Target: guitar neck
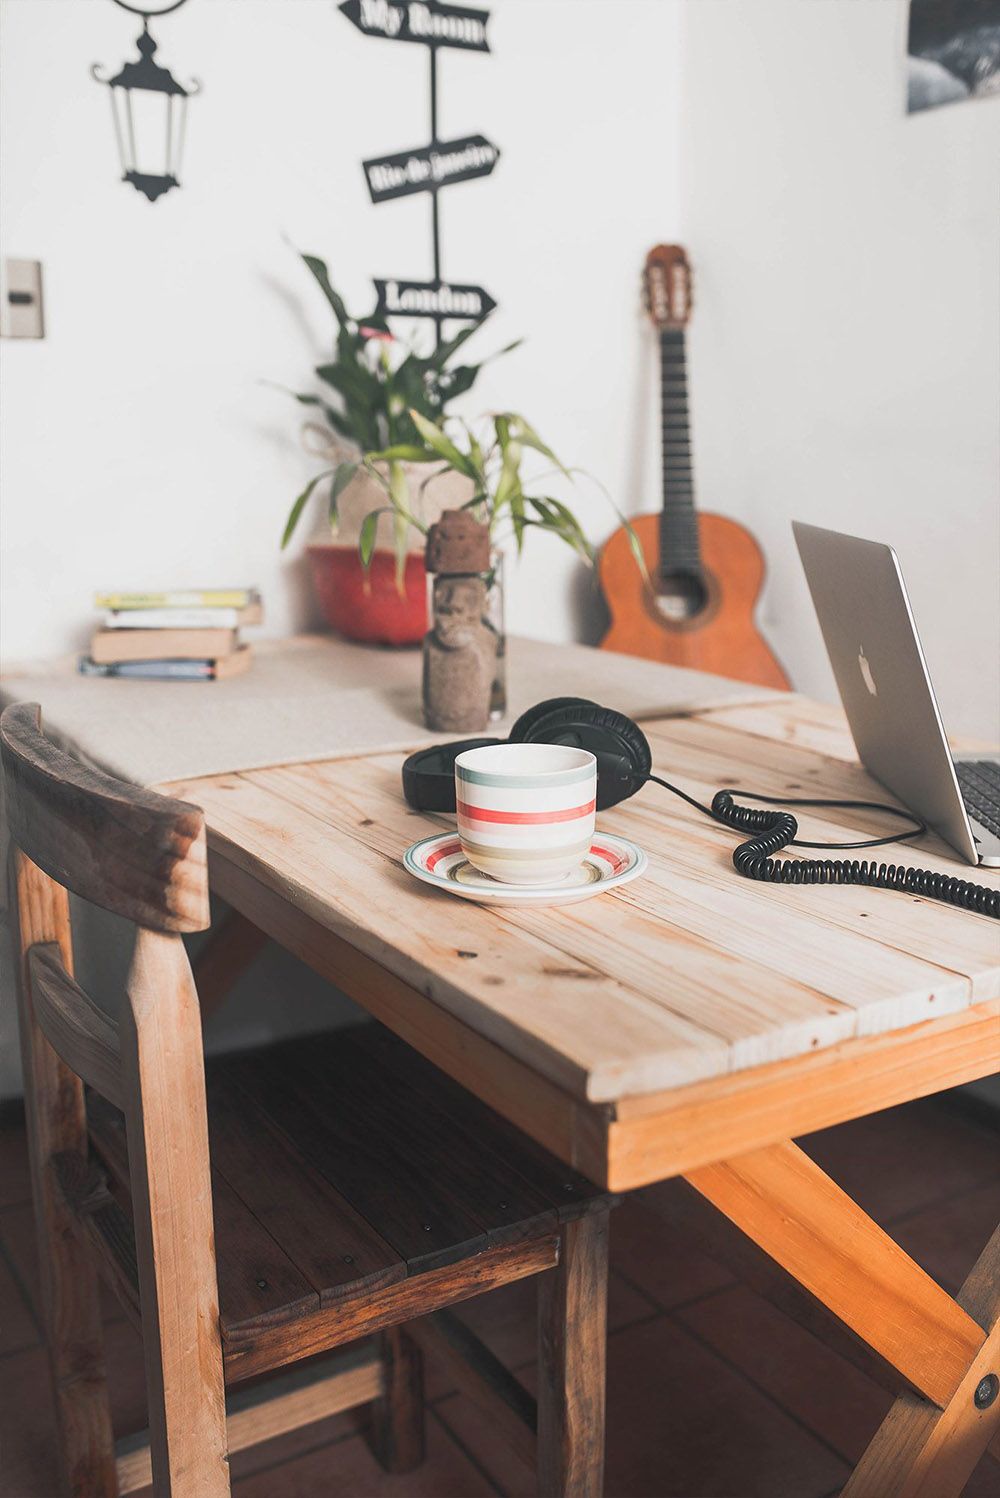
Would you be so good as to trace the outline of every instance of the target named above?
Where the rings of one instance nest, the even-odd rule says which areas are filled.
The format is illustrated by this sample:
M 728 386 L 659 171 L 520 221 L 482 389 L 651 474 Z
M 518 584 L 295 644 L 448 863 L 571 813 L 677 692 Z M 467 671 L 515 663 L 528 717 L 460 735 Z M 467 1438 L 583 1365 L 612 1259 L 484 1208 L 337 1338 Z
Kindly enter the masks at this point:
M 666 328 L 660 330 L 661 388 L 662 487 L 662 507 L 660 521 L 660 565 L 662 573 L 696 571 L 701 567 L 697 516 L 695 506 L 686 364 L 685 335 L 683 328 Z

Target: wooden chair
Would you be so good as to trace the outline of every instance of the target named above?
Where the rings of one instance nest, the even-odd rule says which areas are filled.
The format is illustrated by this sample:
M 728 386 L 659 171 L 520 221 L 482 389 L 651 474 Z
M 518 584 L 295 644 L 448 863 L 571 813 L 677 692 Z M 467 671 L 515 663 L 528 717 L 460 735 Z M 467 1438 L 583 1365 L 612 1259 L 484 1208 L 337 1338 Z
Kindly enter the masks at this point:
M 539 1491 L 585 1498 L 600 1493 L 603 1453 L 607 1222 L 613 1199 L 556 1161 L 380 1027 L 368 1025 L 225 1060 L 205 1071 L 197 990 L 180 933 L 204 929 L 209 921 L 205 831 L 200 809 L 90 772 L 43 737 L 36 705 L 18 704 L 0 718 L 21 964 L 19 1001 L 31 1167 L 48 1339 L 66 1489 L 74 1494 L 108 1495 L 152 1481 L 157 1495 L 210 1498 L 230 1492 L 228 1452 L 341 1409 L 370 1402 L 372 1447 L 390 1471 L 408 1471 L 423 1455 L 420 1347 L 434 1348 L 526 1454 L 536 1453 Z M 539 1273 L 539 1393 L 536 1401 L 445 1307 L 481 1292 Z M 106 1277 L 142 1330 L 149 1406 L 148 1444 L 115 1454 L 105 1379 L 96 1270 Z M 67 890 L 130 920 L 138 927 L 127 992 L 116 1023 L 74 981 Z M 265 1404 L 256 1389 L 226 1397 L 225 1387 L 307 1358 L 306 1376 L 279 1375 Z M 376 1333 L 375 1344 L 356 1346 L 317 1372 L 316 1355 Z

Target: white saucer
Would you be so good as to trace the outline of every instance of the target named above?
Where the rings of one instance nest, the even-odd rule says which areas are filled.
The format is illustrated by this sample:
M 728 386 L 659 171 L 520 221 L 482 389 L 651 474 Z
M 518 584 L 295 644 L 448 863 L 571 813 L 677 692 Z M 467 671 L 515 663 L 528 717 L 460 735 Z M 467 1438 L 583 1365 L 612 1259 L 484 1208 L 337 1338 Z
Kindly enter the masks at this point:
M 504 884 L 476 870 L 465 858 L 457 832 L 445 832 L 422 839 L 407 849 L 403 858 L 404 867 L 420 880 L 464 898 L 491 905 L 514 906 L 567 904 L 585 900 L 637 878 L 647 867 L 647 856 L 633 843 L 623 837 L 596 833 L 589 853 L 580 866 L 561 881 L 544 886 Z

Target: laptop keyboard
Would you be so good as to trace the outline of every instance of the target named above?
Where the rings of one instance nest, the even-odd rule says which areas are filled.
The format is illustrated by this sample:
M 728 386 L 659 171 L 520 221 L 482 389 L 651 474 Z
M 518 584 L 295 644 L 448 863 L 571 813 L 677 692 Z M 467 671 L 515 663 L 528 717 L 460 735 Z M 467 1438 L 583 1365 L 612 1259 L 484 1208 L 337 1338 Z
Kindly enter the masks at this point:
M 992 761 L 966 761 L 957 763 L 955 767 L 959 786 L 970 817 L 1000 838 L 1000 763 Z

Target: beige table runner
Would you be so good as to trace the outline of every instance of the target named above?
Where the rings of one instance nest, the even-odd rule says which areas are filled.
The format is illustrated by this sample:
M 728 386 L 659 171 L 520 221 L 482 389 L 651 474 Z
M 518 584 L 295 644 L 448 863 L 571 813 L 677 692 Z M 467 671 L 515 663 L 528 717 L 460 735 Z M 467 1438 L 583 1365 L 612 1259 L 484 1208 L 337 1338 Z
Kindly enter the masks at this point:
M 129 781 L 148 786 L 207 775 L 420 747 L 455 735 L 433 735 L 422 724 L 420 704 L 421 657 L 418 650 L 390 650 L 353 644 L 328 636 L 301 636 L 255 644 L 255 658 L 247 675 L 216 682 L 164 682 L 79 676 L 73 659 L 6 673 L 0 680 L 0 704 L 22 699 L 41 702 L 46 734 L 88 762 Z M 508 639 L 508 718 L 486 731 L 502 735 L 525 708 L 547 697 L 574 695 L 593 699 L 639 718 L 770 699 L 781 694 L 724 678 L 576 645 L 557 645 L 516 637 Z

